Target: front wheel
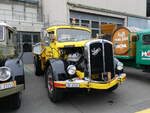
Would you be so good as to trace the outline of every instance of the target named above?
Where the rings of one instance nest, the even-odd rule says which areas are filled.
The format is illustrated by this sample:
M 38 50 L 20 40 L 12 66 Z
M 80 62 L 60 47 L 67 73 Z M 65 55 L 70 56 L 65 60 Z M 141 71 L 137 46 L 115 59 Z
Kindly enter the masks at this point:
M 19 109 L 21 105 L 21 102 L 20 93 L 15 93 L 17 94 L 14 94 L 9 97 L 9 101 L 10 109 L 14 109 L 15 111 L 15 109 Z
M 46 78 L 45 82 L 46 80 L 48 95 L 49 97 L 52 102 L 57 102 L 61 100 L 62 100 L 63 96 L 63 91 L 60 89 L 54 87 L 54 78 L 53 71 L 51 66 L 50 65 L 47 69 L 46 73 L 46 77 L 44 78 Z
M 40 56 L 34 56 L 34 67 L 35 75 L 38 76 L 43 75 L 43 72 L 41 68 L 41 61 L 39 57 Z

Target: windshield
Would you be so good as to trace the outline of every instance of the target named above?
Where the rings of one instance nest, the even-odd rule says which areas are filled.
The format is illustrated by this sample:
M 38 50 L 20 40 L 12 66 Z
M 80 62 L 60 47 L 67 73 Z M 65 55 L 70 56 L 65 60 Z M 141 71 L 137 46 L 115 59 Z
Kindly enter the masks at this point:
M 143 38 L 143 44 L 148 45 L 150 45 L 150 35 L 144 35 Z
M 91 36 L 91 33 L 87 31 L 78 29 L 58 29 L 57 32 L 57 37 L 59 42 L 62 42 L 69 41 L 67 42 L 72 41 L 78 41 L 89 40 Z
M 0 26 L 0 41 L 3 41 L 4 40 L 3 33 L 3 26 Z

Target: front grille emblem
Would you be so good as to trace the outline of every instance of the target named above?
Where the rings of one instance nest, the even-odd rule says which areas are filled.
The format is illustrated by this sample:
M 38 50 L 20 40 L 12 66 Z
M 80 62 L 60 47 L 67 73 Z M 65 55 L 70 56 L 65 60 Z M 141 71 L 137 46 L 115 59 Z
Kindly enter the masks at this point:
M 90 51 L 92 51 L 92 55 L 95 56 L 101 51 L 101 48 L 96 48 L 98 49 L 94 48 Z

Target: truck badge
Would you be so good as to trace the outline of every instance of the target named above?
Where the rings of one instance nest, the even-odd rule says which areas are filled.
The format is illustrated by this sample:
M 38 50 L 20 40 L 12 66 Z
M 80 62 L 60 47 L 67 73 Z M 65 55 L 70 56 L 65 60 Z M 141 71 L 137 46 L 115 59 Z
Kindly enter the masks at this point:
M 92 51 L 92 55 L 96 56 L 101 50 L 101 48 L 96 48 L 98 49 L 94 48 L 90 51 Z

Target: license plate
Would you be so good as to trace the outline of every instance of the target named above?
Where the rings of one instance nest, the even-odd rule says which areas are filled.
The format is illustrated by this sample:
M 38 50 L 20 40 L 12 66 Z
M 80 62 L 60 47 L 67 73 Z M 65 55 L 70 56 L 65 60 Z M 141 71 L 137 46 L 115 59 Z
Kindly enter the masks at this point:
M 16 86 L 16 81 L 11 81 L 13 82 L 9 82 L 0 84 L 0 90 L 11 88 L 17 87 Z
M 79 83 L 66 83 L 66 87 L 72 88 L 76 88 L 80 87 Z

